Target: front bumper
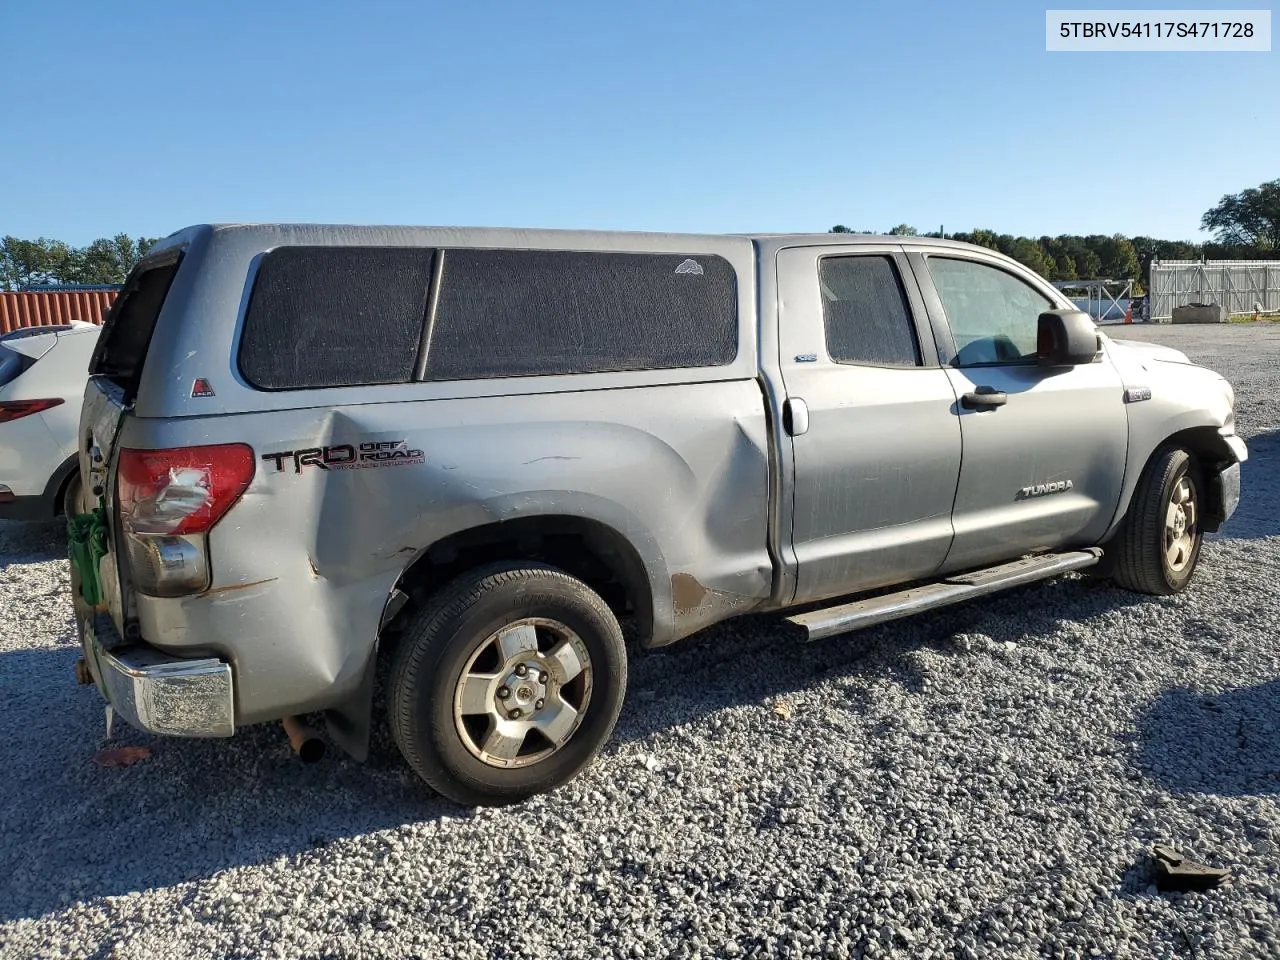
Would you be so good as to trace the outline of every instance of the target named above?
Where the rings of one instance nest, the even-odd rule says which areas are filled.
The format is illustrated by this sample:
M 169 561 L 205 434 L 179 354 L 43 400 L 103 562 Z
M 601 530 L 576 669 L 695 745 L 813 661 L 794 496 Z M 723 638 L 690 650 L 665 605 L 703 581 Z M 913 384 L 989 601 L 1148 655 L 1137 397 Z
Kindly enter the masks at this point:
M 191 737 L 226 737 L 234 734 L 233 673 L 229 664 L 212 658 L 194 660 L 175 658 L 142 644 L 122 645 L 109 614 L 94 611 L 84 618 L 82 643 L 87 663 L 98 689 L 119 715 L 136 728 L 160 735 Z
M 1248 449 L 1243 439 L 1233 434 L 1223 437 L 1234 459 L 1225 468 L 1209 477 L 1209 487 L 1203 529 L 1210 533 L 1218 531 L 1221 527 L 1235 512 L 1241 499 L 1241 464 L 1248 460 Z
M 1209 501 L 1205 527 L 1206 532 L 1216 532 L 1235 512 L 1239 504 L 1241 496 L 1241 464 L 1237 461 L 1212 477 L 1210 481 Z

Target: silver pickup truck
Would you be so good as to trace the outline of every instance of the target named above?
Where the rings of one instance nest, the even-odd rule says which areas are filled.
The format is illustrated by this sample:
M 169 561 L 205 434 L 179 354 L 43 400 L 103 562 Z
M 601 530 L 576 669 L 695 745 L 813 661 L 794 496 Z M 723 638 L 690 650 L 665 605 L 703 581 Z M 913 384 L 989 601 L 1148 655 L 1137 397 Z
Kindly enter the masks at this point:
M 843 235 L 744 236 L 288 225 L 203 225 L 161 240 L 133 273 L 107 321 L 91 366 L 78 438 L 83 510 L 69 520 L 74 593 L 85 655 L 79 671 L 129 723 L 161 735 L 228 736 L 243 725 L 284 720 L 296 744 L 311 742 L 300 717 L 324 713 L 328 736 L 359 760 L 368 752 L 376 676 L 384 677 L 389 728 L 409 765 L 438 792 L 465 804 L 512 802 L 565 782 L 589 763 L 610 735 L 625 694 L 628 638 L 658 648 L 739 614 L 775 612 L 800 639 L 820 638 L 1085 567 L 1145 594 L 1174 594 L 1190 582 L 1205 531 L 1217 530 L 1237 506 L 1245 447 L 1234 431 L 1232 387 L 1176 351 L 1111 340 L 1039 276 L 993 251 L 940 239 Z

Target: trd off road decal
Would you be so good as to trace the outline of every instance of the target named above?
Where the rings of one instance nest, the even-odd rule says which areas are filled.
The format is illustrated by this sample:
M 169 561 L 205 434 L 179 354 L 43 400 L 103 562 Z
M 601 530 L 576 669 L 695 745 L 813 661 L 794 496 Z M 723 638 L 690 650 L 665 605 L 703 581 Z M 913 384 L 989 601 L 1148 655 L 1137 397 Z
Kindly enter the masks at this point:
M 277 472 L 283 472 L 287 461 L 292 461 L 294 474 L 301 474 L 303 466 L 313 466 L 325 470 L 358 469 L 425 463 L 425 451 L 409 448 L 407 441 L 392 441 L 365 442 L 358 445 L 342 444 L 313 448 L 306 448 L 262 455 L 263 460 L 275 463 Z

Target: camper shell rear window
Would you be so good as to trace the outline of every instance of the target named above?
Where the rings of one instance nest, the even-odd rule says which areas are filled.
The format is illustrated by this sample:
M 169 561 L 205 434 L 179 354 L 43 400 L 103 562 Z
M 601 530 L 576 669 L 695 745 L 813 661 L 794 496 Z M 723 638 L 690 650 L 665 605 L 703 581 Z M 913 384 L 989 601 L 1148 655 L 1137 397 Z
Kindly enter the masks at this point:
M 181 254 L 175 251 L 140 263 L 134 268 L 104 321 L 103 329 L 90 362 L 89 374 L 104 376 L 123 388 L 125 403 L 130 402 L 136 396 L 146 356 L 160 312 L 181 262 Z

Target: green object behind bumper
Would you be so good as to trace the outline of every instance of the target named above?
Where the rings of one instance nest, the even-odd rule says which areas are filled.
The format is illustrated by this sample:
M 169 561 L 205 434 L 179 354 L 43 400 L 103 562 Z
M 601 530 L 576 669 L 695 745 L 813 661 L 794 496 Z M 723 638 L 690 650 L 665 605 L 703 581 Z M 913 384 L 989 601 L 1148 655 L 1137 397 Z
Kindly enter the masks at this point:
M 107 554 L 107 535 L 105 513 L 100 505 L 91 512 L 79 514 L 68 518 L 69 559 L 79 579 L 79 592 L 82 599 L 92 607 L 96 607 L 102 602 L 102 593 L 99 575 L 99 561 Z

